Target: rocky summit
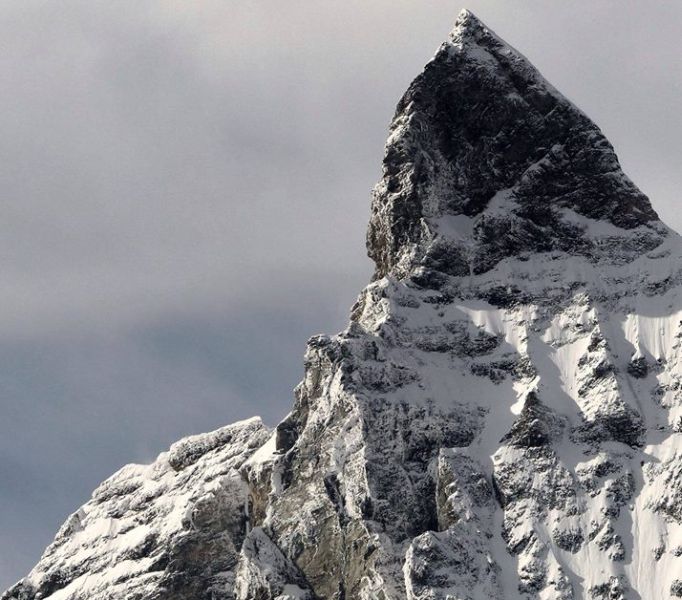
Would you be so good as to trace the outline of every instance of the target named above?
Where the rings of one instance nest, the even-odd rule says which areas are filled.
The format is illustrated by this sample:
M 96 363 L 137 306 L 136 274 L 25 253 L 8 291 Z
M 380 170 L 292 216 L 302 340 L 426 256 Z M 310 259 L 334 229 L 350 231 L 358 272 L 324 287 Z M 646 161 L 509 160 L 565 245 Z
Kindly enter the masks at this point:
M 128 465 L 98 487 L 90 500 L 69 518 L 32 572 L 3 595 L 2 600 L 488 600 L 665 600 L 682 594 L 682 241 L 659 220 L 647 197 L 626 177 L 608 140 L 585 114 L 553 88 L 521 54 L 505 43 L 473 15 L 464 10 L 449 37 L 397 104 L 383 161 L 383 175 L 373 194 L 367 244 L 376 274 L 352 308 L 349 327 L 335 336 L 315 336 L 307 344 L 304 379 L 296 389 L 292 412 L 272 431 L 256 418 L 178 441 L 151 465 Z

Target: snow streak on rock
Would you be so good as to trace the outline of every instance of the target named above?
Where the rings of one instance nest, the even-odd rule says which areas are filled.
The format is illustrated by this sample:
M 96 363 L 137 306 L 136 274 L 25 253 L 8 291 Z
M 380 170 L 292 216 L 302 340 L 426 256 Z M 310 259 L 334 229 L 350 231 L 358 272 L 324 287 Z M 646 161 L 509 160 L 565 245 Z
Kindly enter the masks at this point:
M 531 600 L 655 600 L 682 596 L 682 244 L 678 236 L 659 221 L 648 200 L 621 171 L 613 149 L 592 121 L 549 85 L 527 61 L 465 10 L 450 37 L 400 100 L 386 149 L 382 179 L 374 192 L 367 250 L 376 263 L 376 277 L 353 306 L 349 328 L 334 337 L 316 336 L 307 345 L 305 378 L 296 389 L 293 411 L 270 433 L 257 418 L 178 442 L 151 466 L 127 466 L 96 490 L 91 501 L 70 517 L 33 571 L 2 597 L 6 600 L 202 599 Z

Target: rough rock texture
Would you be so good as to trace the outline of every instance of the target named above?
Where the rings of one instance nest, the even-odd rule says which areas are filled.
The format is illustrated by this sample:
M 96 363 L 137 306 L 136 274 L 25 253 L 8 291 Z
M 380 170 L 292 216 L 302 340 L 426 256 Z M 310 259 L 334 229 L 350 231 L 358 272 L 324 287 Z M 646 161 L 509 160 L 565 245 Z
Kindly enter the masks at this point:
M 376 277 L 353 306 L 349 328 L 335 336 L 317 336 L 308 341 L 304 379 L 296 389 L 293 410 L 271 433 L 256 419 L 177 443 L 150 466 L 128 466 L 96 490 L 91 501 L 69 519 L 32 573 L 5 594 L 3 600 L 205 599 L 542 600 L 615 599 L 650 600 L 682 596 L 682 451 L 682 242 L 658 219 L 647 198 L 623 175 L 613 150 L 596 125 L 554 89 L 523 58 L 465 10 L 448 40 L 399 102 L 372 206 L 367 248 L 376 265 Z
M 658 245 L 661 240 L 656 227 L 643 227 L 658 219 L 649 202 L 621 170 L 612 146 L 590 119 L 553 89 L 520 54 L 508 46 L 470 14 L 462 14 L 453 32 L 399 102 L 383 161 L 383 179 L 376 188 L 368 237 L 368 252 L 375 261 L 377 279 L 387 274 L 407 275 L 417 264 L 456 276 L 487 272 L 504 258 L 530 252 L 565 251 L 595 260 L 613 261 L 613 249 L 600 247 L 584 228 L 584 221 L 571 215 L 606 221 L 620 231 L 610 241 L 624 260 Z
M 249 490 L 239 470 L 247 459 L 268 440 L 270 434 L 258 417 L 220 429 L 213 433 L 187 438 L 175 444 L 151 465 L 127 465 L 96 489 L 90 501 L 69 517 L 31 575 L 8 591 L 2 598 L 32 599 L 123 598 L 127 600 L 157 598 L 211 598 L 234 586 L 234 574 L 249 527 Z

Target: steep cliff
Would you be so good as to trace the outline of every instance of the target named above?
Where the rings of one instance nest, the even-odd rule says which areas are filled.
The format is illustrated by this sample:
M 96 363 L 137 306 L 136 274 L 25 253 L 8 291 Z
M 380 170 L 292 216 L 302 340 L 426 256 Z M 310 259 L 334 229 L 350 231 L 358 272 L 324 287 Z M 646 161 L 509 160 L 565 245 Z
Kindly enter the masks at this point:
M 612 147 L 594 123 L 543 79 L 527 60 L 464 10 L 450 36 L 400 100 L 389 134 L 381 179 L 373 195 L 367 250 L 376 265 L 375 277 L 352 308 L 349 328 L 335 336 L 317 336 L 308 341 L 304 379 L 296 389 L 293 411 L 271 432 L 257 418 L 177 442 L 150 466 L 127 466 L 96 489 L 91 500 L 70 517 L 31 574 L 3 595 L 4 600 L 204 599 L 279 600 L 665 599 L 682 595 L 682 241 L 659 220 L 646 196 L 623 174 Z

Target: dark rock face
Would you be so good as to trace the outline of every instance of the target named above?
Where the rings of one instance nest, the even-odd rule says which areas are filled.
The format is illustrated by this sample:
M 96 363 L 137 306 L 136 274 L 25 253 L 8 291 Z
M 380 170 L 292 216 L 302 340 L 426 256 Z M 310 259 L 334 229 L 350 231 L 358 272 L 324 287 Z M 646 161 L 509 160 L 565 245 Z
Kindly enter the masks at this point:
M 353 305 L 348 329 L 334 336 L 320 335 L 310 338 L 292 411 L 271 431 L 256 418 L 178 442 L 149 466 L 127 466 L 95 490 L 93 498 L 69 518 L 34 570 L 0 599 L 13 600 L 639 600 L 682 597 L 679 574 L 682 561 L 682 242 L 657 219 L 648 201 L 621 172 L 612 148 L 592 122 L 543 80 L 531 65 L 466 11 L 451 36 L 400 101 L 387 145 L 383 178 L 375 191 L 367 245 L 378 274 Z
M 400 264 L 410 252 L 409 261 L 455 276 L 486 272 L 504 258 L 526 252 L 561 251 L 586 255 L 599 252 L 581 227 L 564 219 L 558 209 L 565 208 L 588 218 L 606 221 L 627 231 L 658 219 L 648 200 L 622 172 L 613 148 L 595 124 L 546 82 L 527 61 L 470 14 L 462 14 L 450 38 L 411 85 L 397 106 L 383 163 L 384 176 L 375 193 L 367 241 L 369 254 L 376 262 L 376 278 L 408 267 Z M 472 248 L 432 234 L 427 232 L 442 215 L 463 215 L 472 219 Z M 504 190 L 513 209 L 502 214 L 486 213 L 494 198 L 501 199 Z M 643 244 L 654 248 L 660 241 L 652 230 Z
M 523 408 L 519 417 L 515 422 L 511 430 L 501 441 L 520 448 L 531 448 L 549 445 L 554 437 L 558 436 L 561 430 L 561 423 L 540 401 L 536 393 L 531 391 L 525 399 Z
M 633 359 L 632 359 L 628 365 L 627 370 L 630 375 L 636 378 L 645 378 L 648 374 L 649 369 L 648 364 L 645 357 L 638 357 Z
M 247 536 L 242 547 L 243 560 L 240 562 L 235 593 L 237 597 L 252 600 L 270 600 L 274 598 L 286 598 L 288 592 L 301 600 L 314 600 L 305 578 L 292 562 L 286 558 L 261 528 L 254 528 Z

